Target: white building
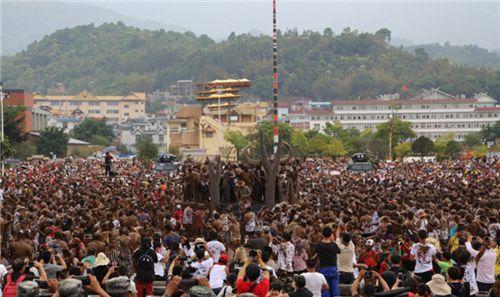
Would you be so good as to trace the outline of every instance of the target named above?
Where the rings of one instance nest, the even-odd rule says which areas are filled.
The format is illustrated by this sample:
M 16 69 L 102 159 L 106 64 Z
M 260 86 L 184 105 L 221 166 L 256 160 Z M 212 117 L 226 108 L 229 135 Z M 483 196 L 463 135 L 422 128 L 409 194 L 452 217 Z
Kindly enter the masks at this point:
M 443 92 L 438 89 L 430 89 L 410 99 L 396 99 L 397 97 L 388 98 L 383 96 L 375 100 L 336 100 L 332 101 L 333 121 L 339 121 L 345 129 L 355 128 L 361 131 L 367 129 L 375 129 L 377 125 L 388 121 L 392 116 L 412 123 L 411 127 L 418 136 L 425 136 L 433 140 L 448 133 L 454 133 L 457 140 L 463 140 L 464 135 L 474 132 L 478 132 L 484 126 L 493 124 L 500 119 L 500 106 L 496 105 L 496 100 L 484 93 L 475 94 L 474 98 L 457 97 Z
M 121 124 L 116 132 L 120 139 L 121 143 L 127 147 L 127 149 L 134 150 L 137 143 L 142 136 L 148 135 L 152 137 L 152 142 L 159 147 L 160 151 L 164 151 L 168 146 L 167 128 L 167 124 L 166 119 L 160 118 L 151 118 L 147 119 L 132 119 Z

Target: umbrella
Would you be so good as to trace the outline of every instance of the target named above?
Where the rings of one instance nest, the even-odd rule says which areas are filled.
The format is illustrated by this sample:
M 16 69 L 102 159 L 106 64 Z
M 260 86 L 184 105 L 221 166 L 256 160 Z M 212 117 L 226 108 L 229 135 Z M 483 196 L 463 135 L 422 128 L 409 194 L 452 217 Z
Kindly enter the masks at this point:
M 102 151 L 102 153 L 106 153 L 110 152 L 115 151 L 117 150 L 116 146 L 109 146 L 105 148 Z

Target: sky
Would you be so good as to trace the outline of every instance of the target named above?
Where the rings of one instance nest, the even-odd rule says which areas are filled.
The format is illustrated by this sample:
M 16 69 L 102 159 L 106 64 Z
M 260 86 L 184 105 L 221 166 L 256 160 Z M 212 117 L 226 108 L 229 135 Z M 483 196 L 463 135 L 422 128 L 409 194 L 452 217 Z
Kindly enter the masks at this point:
M 448 0 L 432 1 L 393 1 L 355 0 L 351 1 L 303 0 L 278 0 L 278 28 L 284 30 L 290 28 L 305 30 L 323 31 L 326 27 L 332 28 L 337 34 L 347 27 L 367 32 L 374 32 L 381 28 L 385 27 L 392 31 L 392 38 L 409 40 L 414 44 L 440 43 L 449 42 L 453 45 L 475 44 L 488 49 L 500 49 L 500 0 L 470 1 L 452 1 Z M 65 2 L 89 5 L 108 9 L 120 14 L 138 19 L 147 20 L 183 27 L 199 35 L 206 34 L 216 40 L 224 39 L 233 31 L 238 34 L 252 31 L 271 35 L 272 28 L 272 0 L 149 0 L 145 1 L 119 0 L 59 0 Z M 28 0 L 32 2 L 43 3 L 44 0 Z M 13 0 L 17 2 L 28 2 L 24 0 Z M 11 0 L 0 0 L 2 2 Z
M 346 26 L 363 31 L 373 32 L 383 27 L 389 28 L 392 32 L 393 37 L 408 39 L 416 44 L 448 41 L 452 44 L 474 44 L 491 49 L 500 49 L 500 1 L 339 1 L 318 1 L 278 0 L 278 28 L 283 29 L 289 28 L 308 29 L 321 31 L 328 26 L 338 33 Z M 146 18 L 187 28 L 198 34 L 206 34 L 216 39 L 227 37 L 231 32 L 242 33 L 256 30 L 267 34 L 271 33 L 272 0 L 232 0 L 140 1 L 83 1 L 91 4 L 108 8 L 123 14 L 140 18 Z

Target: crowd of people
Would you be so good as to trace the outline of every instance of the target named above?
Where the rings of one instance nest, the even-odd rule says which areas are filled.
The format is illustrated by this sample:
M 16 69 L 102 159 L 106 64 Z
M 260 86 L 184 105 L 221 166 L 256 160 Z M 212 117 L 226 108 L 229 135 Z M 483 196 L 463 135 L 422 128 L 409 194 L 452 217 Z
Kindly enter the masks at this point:
M 278 176 L 277 203 L 271 210 L 263 206 L 265 169 L 234 162 L 223 163 L 221 182 L 221 209 L 209 209 L 208 164 L 186 160 L 178 170 L 169 174 L 155 173 L 152 165 L 130 160 L 107 160 L 106 164 L 99 160 L 31 161 L 8 170 L 2 182 L 0 198 L 3 202 L 1 221 L 2 233 L 0 271 L 3 296 L 37 296 L 42 291 L 53 296 L 84 296 L 86 291 L 101 296 L 150 296 L 158 284 L 165 287 L 165 295 L 171 297 L 247 296 L 302 297 L 365 296 L 447 296 L 466 297 L 481 294 L 500 297 L 500 260 L 498 244 L 500 239 L 500 215 L 500 160 L 483 158 L 478 160 L 404 163 L 378 163 L 373 171 L 362 173 L 349 173 L 343 160 L 313 160 L 301 162 L 294 160 L 282 165 Z

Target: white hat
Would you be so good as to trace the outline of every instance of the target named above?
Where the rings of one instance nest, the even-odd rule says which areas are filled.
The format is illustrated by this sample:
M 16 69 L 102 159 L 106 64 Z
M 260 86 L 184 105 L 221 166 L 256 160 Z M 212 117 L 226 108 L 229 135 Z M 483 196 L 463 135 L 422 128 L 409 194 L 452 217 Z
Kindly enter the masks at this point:
M 203 243 L 204 244 L 207 242 L 202 238 L 197 238 L 194 243 L 194 244 L 198 244 Z
M 425 284 L 430 288 L 431 292 L 433 295 L 442 296 L 446 296 L 451 295 L 452 291 L 451 287 L 446 283 L 445 279 L 442 275 L 438 274 L 434 274 L 431 280 Z
M 373 246 L 375 242 L 374 241 L 373 239 L 368 239 L 366 242 L 366 246 L 371 247 Z
M 110 262 L 110 260 L 104 253 L 100 252 L 97 256 L 95 261 L 93 267 L 103 266 L 107 266 Z

